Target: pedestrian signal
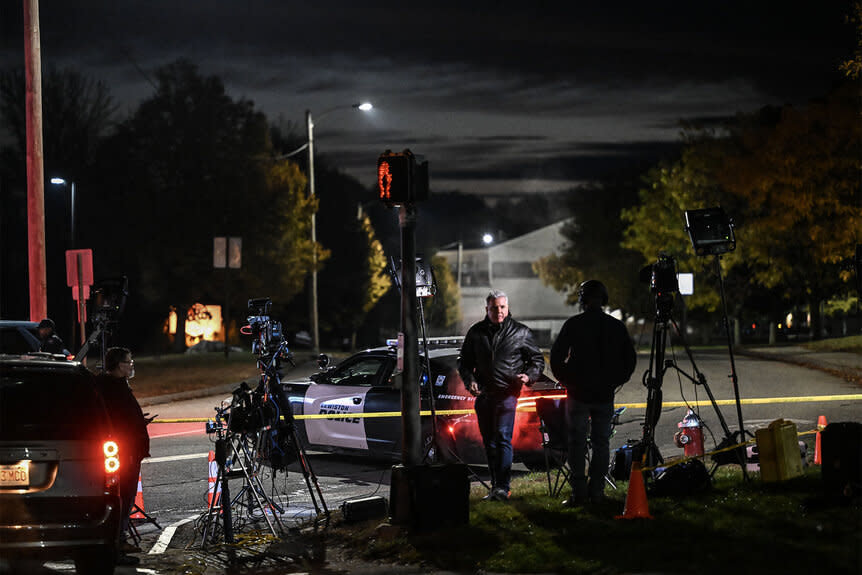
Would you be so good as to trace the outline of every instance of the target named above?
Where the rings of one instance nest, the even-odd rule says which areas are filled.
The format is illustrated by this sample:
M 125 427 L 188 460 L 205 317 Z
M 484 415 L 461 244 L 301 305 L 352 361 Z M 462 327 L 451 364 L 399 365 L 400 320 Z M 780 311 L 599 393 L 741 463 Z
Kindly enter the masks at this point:
M 394 153 L 388 150 L 381 155 L 378 160 L 378 177 L 377 186 L 379 199 L 388 205 L 401 205 L 426 200 L 428 196 L 428 161 L 419 161 L 411 150 L 407 149 L 400 153 Z

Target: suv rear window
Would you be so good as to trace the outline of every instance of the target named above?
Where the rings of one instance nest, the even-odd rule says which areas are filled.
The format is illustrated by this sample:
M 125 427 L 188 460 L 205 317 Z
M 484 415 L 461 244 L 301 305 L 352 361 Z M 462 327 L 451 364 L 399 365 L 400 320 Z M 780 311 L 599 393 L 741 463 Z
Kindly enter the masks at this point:
M 0 437 L 4 440 L 40 440 L 85 439 L 98 437 L 107 430 L 107 421 L 101 398 L 97 395 L 92 378 L 86 374 L 66 371 L 5 370 L 0 376 Z
M 14 325 L 10 326 L 7 325 L 0 327 L 0 353 L 9 354 L 24 354 L 39 350 L 38 338 L 36 334 L 24 327 Z

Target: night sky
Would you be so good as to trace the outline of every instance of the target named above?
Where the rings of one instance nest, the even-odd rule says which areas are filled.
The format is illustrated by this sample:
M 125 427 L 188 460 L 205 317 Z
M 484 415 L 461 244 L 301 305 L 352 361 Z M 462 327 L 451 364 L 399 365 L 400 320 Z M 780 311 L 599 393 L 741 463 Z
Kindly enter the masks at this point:
M 42 68 L 71 66 L 108 83 L 124 114 L 154 90 L 152 70 L 182 57 L 196 63 L 204 73 L 222 77 L 232 98 L 249 98 L 274 121 L 280 118 L 304 136 L 306 108 L 314 114 L 316 152 L 366 185 L 373 183 L 377 156 L 386 149 L 411 149 L 430 161 L 432 190 L 487 194 L 505 194 L 566 189 L 625 165 L 627 159 L 650 157 L 678 138 L 681 121 L 714 120 L 771 105 L 800 102 L 825 94 L 838 76 L 837 65 L 851 56 L 855 41 L 853 26 L 844 23 L 850 1 L 788 3 L 766 2 L 332 2 L 153 0 L 41 0 Z M 23 66 L 22 0 L 2 0 L 0 67 Z M 376 109 L 367 114 L 349 109 L 350 103 L 371 100 Z

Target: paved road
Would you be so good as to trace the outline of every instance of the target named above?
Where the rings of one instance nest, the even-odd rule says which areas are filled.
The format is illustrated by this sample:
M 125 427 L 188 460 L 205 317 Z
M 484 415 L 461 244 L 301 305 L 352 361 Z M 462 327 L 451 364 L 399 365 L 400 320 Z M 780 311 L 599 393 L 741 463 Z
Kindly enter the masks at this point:
M 185 565 L 186 572 L 224 573 L 229 553 L 251 553 L 254 542 L 233 550 L 218 545 L 201 551 L 200 531 L 194 527 L 206 508 L 208 468 L 207 453 L 213 447 L 200 422 L 153 424 L 151 455 L 142 468 L 145 510 L 159 522 L 161 530 L 146 522 L 140 526 L 145 551 L 140 569 L 120 568 L 117 573 L 171 573 Z M 798 354 L 786 347 L 781 357 L 771 350 L 737 355 L 735 365 L 745 430 L 750 433 L 778 418 L 792 420 L 801 432 L 814 429 L 819 415 L 825 415 L 828 421 L 858 420 L 862 391 L 853 374 L 862 372 L 861 356 L 849 354 L 828 354 L 821 358 Z M 675 361 L 663 376 L 663 407 L 655 435 L 658 449 L 665 458 L 683 454 L 672 439 L 688 405 L 699 406 L 700 415 L 708 428 L 706 435 L 707 450 L 724 437 L 719 412 L 732 432 L 739 430 L 739 424 L 728 353 L 720 351 L 696 352 L 693 364 L 681 349 L 674 356 L 669 350 L 668 359 Z M 312 453 L 308 457 L 329 510 L 337 514 L 342 501 L 373 495 L 389 496 L 389 471 L 392 463 L 367 461 Z M 325 550 L 307 548 L 286 537 L 276 555 L 255 554 L 259 572 L 293 573 L 307 571 L 310 556 L 323 571 L 352 570 L 357 565 L 339 565 L 333 557 L 327 558 Z M 295 464 L 288 473 L 265 478 L 266 492 L 277 494 L 286 512 L 280 516 L 288 525 L 313 515 L 309 489 Z M 612 449 L 641 436 L 646 394 L 640 378 L 648 368 L 649 357 L 641 354 L 635 377 L 619 392 L 616 403 L 629 406 L 613 438 Z M 198 398 L 176 397 L 142 402 L 145 410 L 164 419 L 203 418 L 212 416 L 215 407 L 230 394 L 230 386 Z M 696 377 L 696 368 L 703 373 L 717 405 L 713 406 L 703 385 L 694 385 L 685 375 Z M 306 364 L 289 375 L 290 380 L 316 370 L 313 364 Z M 45 568 L 51 573 L 68 568 L 61 565 Z M 813 435 L 802 437 L 813 445 Z M 481 479 L 485 469 L 475 469 Z

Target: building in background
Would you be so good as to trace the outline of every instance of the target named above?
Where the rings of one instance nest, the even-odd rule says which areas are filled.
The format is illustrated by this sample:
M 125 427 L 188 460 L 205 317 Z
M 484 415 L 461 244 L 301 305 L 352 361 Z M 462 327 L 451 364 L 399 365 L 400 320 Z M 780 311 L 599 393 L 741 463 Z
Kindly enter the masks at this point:
M 568 220 L 563 220 L 509 240 L 477 249 L 460 249 L 460 304 L 462 323 L 459 327 L 459 334 L 465 333 L 468 327 L 485 316 L 485 298 L 491 288 L 505 291 L 509 297 L 512 316 L 533 330 L 541 346 L 548 347 L 556 336 L 565 320 L 576 312 L 576 308 L 566 304 L 566 295 L 544 284 L 533 270 L 533 262 L 560 250 L 566 241 L 561 232 Z M 459 249 L 448 249 L 437 253 L 448 261 L 454 277 L 458 278 Z

